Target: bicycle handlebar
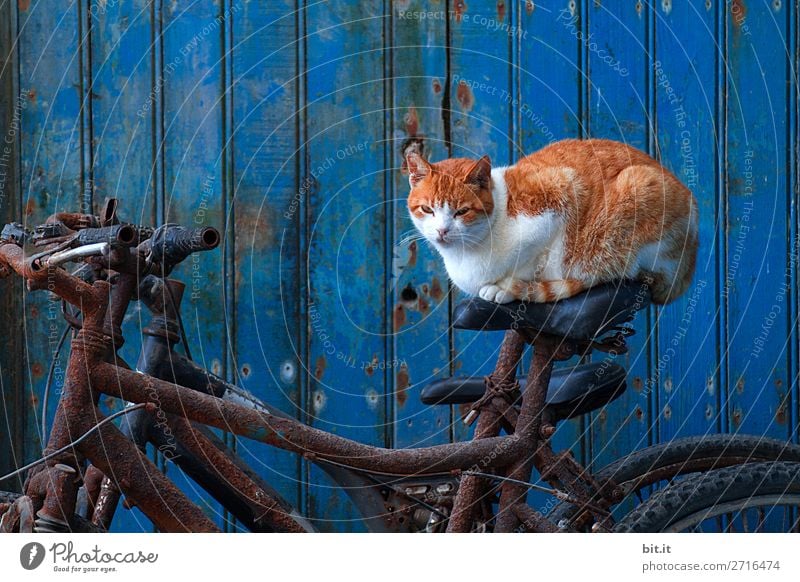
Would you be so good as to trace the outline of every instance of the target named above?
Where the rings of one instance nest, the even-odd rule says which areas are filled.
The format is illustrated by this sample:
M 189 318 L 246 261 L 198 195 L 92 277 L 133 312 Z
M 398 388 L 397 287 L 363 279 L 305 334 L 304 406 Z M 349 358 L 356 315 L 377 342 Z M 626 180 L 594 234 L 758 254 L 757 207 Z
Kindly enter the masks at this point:
M 145 251 L 148 262 L 161 265 L 166 274 L 191 254 L 195 252 L 211 250 L 218 246 L 221 238 L 219 232 L 213 227 L 192 228 L 171 224 L 167 224 L 156 229 L 150 238 L 141 245 L 140 249 Z

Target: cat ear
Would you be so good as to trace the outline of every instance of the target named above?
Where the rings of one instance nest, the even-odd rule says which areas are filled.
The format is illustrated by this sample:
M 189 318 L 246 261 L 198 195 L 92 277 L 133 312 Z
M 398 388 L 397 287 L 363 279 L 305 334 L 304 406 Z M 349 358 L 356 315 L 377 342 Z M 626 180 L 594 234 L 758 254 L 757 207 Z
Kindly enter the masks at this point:
M 465 178 L 465 183 L 483 188 L 488 188 L 490 184 L 491 170 L 491 161 L 489 156 L 485 155 L 476 162 L 468 172 Z
M 412 189 L 415 186 L 430 173 L 431 165 L 423 158 L 415 152 L 409 152 L 406 157 L 406 162 L 409 174 L 409 183 Z

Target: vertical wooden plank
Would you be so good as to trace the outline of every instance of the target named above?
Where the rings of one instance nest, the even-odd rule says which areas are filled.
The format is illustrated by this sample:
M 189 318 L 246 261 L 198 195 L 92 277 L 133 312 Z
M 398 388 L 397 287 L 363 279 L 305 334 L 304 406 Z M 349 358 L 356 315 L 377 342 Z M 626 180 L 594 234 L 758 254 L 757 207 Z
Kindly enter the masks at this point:
M 736 0 L 728 5 L 728 65 L 730 72 L 728 91 L 727 186 L 727 245 L 725 295 L 727 299 L 729 366 L 730 385 L 727 404 L 730 430 L 787 438 L 788 356 L 787 351 L 790 271 L 788 257 L 790 200 L 787 178 L 787 81 L 786 51 L 788 40 L 788 7 L 782 2 L 748 2 Z
M 28 94 L 20 94 L 17 36 L 17 3 L 7 2 L 0 6 L 0 54 L 4 56 L 0 69 L 0 140 L 0 218 L 3 224 L 19 219 L 21 205 L 20 186 L 20 125 L 22 110 L 28 104 Z M 24 409 L 26 405 L 24 394 L 24 368 L 21 356 L 24 349 L 24 338 L 17 333 L 8 335 L 8 342 L 0 357 L 0 392 L 2 399 L 0 410 L 0 472 L 7 473 L 21 465 L 24 454 Z M 19 328 L 17 319 L 22 311 L 23 282 L 17 277 L 8 277 L 0 281 L 0 316 L 6 329 Z M 7 489 L 20 489 L 24 476 L 14 480 L 6 481 L 2 486 Z
M 231 17 L 235 18 L 235 6 L 229 8 L 219 2 L 187 5 L 166 2 L 163 7 L 163 59 L 162 64 L 163 140 L 157 153 L 163 156 L 165 185 L 164 220 L 197 227 L 213 226 L 222 230 L 226 225 L 226 207 L 222 158 L 224 145 L 222 96 L 224 89 L 224 64 L 223 35 Z M 227 339 L 225 318 L 220 306 L 225 305 L 223 252 L 222 248 L 210 252 L 192 255 L 175 272 L 175 277 L 188 282 L 182 312 L 194 360 L 207 369 L 222 376 L 228 374 L 226 353 Z M 171 466 L 168 474 L 213 518 L 224 526 L 221 508 L 178 470 Z
M 493 167 L 509 165 L 515 161 L 517 150 L 514 146 L 513 125 L 515 102 L 518 98 L 512 74 L 514 35 L 512 29 L 518 7 L 516 2 L 486 1 L 468 3 L 460 1 L 450 3 L 450 125 L 449 136 L 452 156 L 478 159 L 485 154 L 490 156 Z M 455 330 L 453 338 L 453 369 L 456 374 L 481 375 L 490 373 L 494 366 L 503 336 L 503 332 L 478 332 Z M 470 433 L 460 421 L 460 413 L 454 420 L 454 438 L 459 439 L 469 438 Z M 464 297 L 454 288 L 452 304 Z
M 518 43 L 519 88 L 517 109 L 519 116 L 519 137 L 517 159 L 562 139 L 579 137 L 581 133 L 581 54 L 579 41 L 571 31 L 580 29 L 580 16 L 576 4 L 561 0 L 552 0 L 547 2 L 524 2 L 519 14 L 520 32 L 516 36 Z M 554 450 L 571 449 L 579 460 L 584 452 L 585 427 L 582 417 L 561 423 L 551 440 Z M 555 498 L 546 494 L 530 493 L 528 502 L 546 515 L 558 502 Z M 569 366 L 576 365 L 574 360 L 558 365 Z
M 518 63 L 519 69 L 519 96 L 516 108 L 520 113 L 519 146 L 515 158 L 520 158 L 561 139 L 574 138 L 580 136 L 580 116 L 581 58 L 578 40 L 570 31 L 574 27 L 579 27 L 580 20 L 576 5 L 559 0 L 540 3 L 524 3 L 524 10 L 520 10 L 520 23 Z M 555 449 L 572 448 L 576 454 L 580 455 L 582 440 L 581 419 L 575 419 L 561 424 L 552 440 Z M 573 361 L 563 365 L 574 365 Z
M 233 171 L 233 216 L 228 228 L 235 230 L 234 269 L 236 378 L 239 383 L 260 398 L 290 414 L 299 415 L 304 365 L 304 348 L 299 338 L 302 295 L 299 289 L 299 236 L 306 195 L 297 180 L 297 119 L 298 79 L 297 63 L 298 33 L 294 0 L 284 0 L 265 7 L 254 3 L 244 4 L 233 20 L 233 138 L 236 153 Z M 244 460 L 295 505 L 300 502 L 299 457 L 251 441 L 239 440 L 236 447 Z
M 22 138 L 21 147 L 23 221 L 30 229 L 55 211 L 74 211 L 81 207 L 82 194 L 86 186 L 83 159 L 83 148 L 91 146 L 81 143 L 85 92 L 82 67 L 86 64 L 84 51 L 88 51 L 88 37 L 80 19 L 80 2 L 65 11 L 52 10 L 45 2 L 32 2 L 19 6 L 19 21 L 20 95 L 26 105 L 21 108 L 20 134 Z M 26 348 L 23 356 L 26 363 L 25 401 L 22 411 L 25 429 L 25 459 L 29 460 L 40 455 L 42 448 L 39 428 L 46 375 L 62 329 L 59 303 L 41 292 L 23 294 L 24 310 L 16 316 L 21 317 Z M 61 373 L 55 376 L 49 399 L 53 407 L 63 380 L 63 359 Z
M 633 0 L 618 3 L 588 2 L 583 11 L 588 20 L 582 28 L 582 43 L 587 65 L 586 72 L 589 82 L 586 114 L 588 123 L 589 137 L 619 140 L 644 151 L 648 150 L 648 55 L 647 50 L 648 4 Z M 621 364 L 627 368 L 629 389 L 618 400 L 591 416 L 591 462 L 599 467 L 618 457 L 648 444 L 650 425 L 650 393 L 657 388 L 648 375 L 649 328 L 644 314 L 639 314 L 635 321 L 636 334 L 628 340 L 629 353 Z
M 93 189 L 97 211 L 107 196 L 120 199 L 119 213 L 122 219 L 141 224 L 155 225 L 157 204 L 153 184 L 153 133 L 154 105 L 159 96 L 153 85 L 152 48 L 153 30 L 151 2 L 139 0 L 131 3 L 108 4 L 103 7 L 93 4 L 87 13 L 92 30 L 92 125 L 94 130 Z M 139 302 L 131 302 L 123 327 L 124 344 L 120 354 L 129 365 L 136 365 L 141 344 L 141 330 L 148 322 L 148 313 L 141 313 Z M 115 531 L 148 531 L 152 527 L 141 514 L 119 508 L 112 526 Z M 112 412 L 121 409 L 123 402 L 107 396 L 103 401 L 104 409 Z
M 703 0 L 655 5 L 656 17 L 655 39 L 656 53 L 651 65 L 655 94 L 657 148 L 662 162 L 692 191 L 698 201 L 700 244 L 695 277 L 686 294 L 658 313 L 658 351 L 651 378 L 658 381 L 660 399 L 656 413 L 659 419 L 659 440 L 664 441 L 680 436 L 718 432 L 720 421 L 718 402 L 720 388 L 718 360 L 722 351 L 717 341 L 721 324 L 718 301 L 721 292 L 717 274 L 719 258 L 715 241 L 719 214 L 717 206 L 716 177 L 719 170 L 714 154 L 719 151 L 718 139 L 721 128 L 716 126 L 715 113 L 718 88 L 708 82 L 715 77 L 718 49 L 715 41 L 717 12 Z
M 391 371 L 394 381 L 395 447 L 424 446 L 450 441 L 450 409 L 444 406 L 432 407 L 423 405 L 419 400 L 419 392 L 428 382 L 449 375 L 449 341 L 448 278 L 438 254 L 423 240 L 404 241 L 417 233 L 408 215 L 406 203 L 409 187 L 407 174 L 401 171 L 403 149 L 414 142 L 422 144 L 425 153 L 432 162 L 447 158 L 443 110 L 447 69 L 446 38 L 447 26 L 444 2 L 429 7 L 427 2 L 414 1 L 395 3 L 392 22 L 394 31 L 393 64 L 393 108 L 394 127 L 389 170 L 393 178 L 394 220 L 395 232 L 391 271 L 393 337 L 395 350 Z M 415 15 L 432 9 L 437 18 L 418 19 Z
M 791 170 L 789 183 L 792 193 L 791 216 L 792 232 L 791 241 L 800 240 L 800 214 L 798 210 L 800 191 L 800 125 L 798 125 L 800 116 L 800 81 L 797 76 L 800 65 L 800 41 L 798 34 L 800 23 L 800 10 L 798 6 L 789 4 L 789 28 L 790 48 L 788 56 L 788 68 L 790 76 L 789 91 L 789 132 L 790 140 L 789 159 Z M 791 405 L 787 419 L 794 442 L 800 439 L 800 378 L 800 330 L 797 326 L 800 322 L 800 294 L 798 290 L 798 280 L 800 276 L 800 253 L 795 253 L 793 257 L 790 251 L 790 258 L 792 262 L 791 287 L 793 299 L 789 321 L 790 327 L 791 364 L 790 368 L 791 388 Z
M 308 138 L 305 147 L 313 183 L 309 197 L 308 222 L 308 325 L 310 390 L 307 414 L 313 426 L 367 443 L 384 445 L 387 441 L 385 375 L 380 366 L 390 360 L 386 337 L 386 233 L 388 212 L 384 176 L 384 7 L 382 3 L 339 2 L 306 5 L 306 42 Z M 348 499 L 325 478 L 317 468 L 310 469 L 309 512 L 321 528 L 347 532 L 362 527 Z M 377 370 L 367 364 L 377 363 Z

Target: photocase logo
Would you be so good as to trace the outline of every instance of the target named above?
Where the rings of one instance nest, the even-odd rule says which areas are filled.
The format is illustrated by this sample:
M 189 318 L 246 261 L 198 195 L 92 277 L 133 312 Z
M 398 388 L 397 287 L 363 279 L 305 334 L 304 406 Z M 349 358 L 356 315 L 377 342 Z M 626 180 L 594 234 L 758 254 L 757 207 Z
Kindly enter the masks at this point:
M 23 568 L 27 570 L 33 570 L 41 565 L 45 557 L 45 549 L 43 545 L 37 542 L 30 542 L 23 546 L 20 552 L 20 562 Z

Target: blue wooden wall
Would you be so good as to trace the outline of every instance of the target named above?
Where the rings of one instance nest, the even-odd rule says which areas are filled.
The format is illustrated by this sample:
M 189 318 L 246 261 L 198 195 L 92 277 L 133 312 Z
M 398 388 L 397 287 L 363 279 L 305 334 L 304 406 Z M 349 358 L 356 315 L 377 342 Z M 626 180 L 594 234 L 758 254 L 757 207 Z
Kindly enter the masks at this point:
M 485 373 L 490 370 L 502 335 L 453 331 L 448 316 L 459 294 L 450 290 L 442 264 L 425 244 L 401 242 L 412 227 L 404 209 L 407 187 L 400 152 L 409 139 L 423 140 L 431 159 L 489 154 L 498 166 L 563 137 L 601 137 L 622 140 L 655 155 L 690 186 L 699 202 L 701 243 L 696 275 L 687 295 L 669 307 L 640 316 L 626 364 L 630 372 L 628 393 L 606 409 L 561 426 L 556 440 L 588 462 L 602 464 L 635 448 L 685 435 L 735 430 L 797 441 L 798 410 L 797 11 L 795 3 L 778 0 L 557 0 L 244 1 L 170 2 L 155 0 L 22 1 L 3 4 L 3 133 L 13 147 L 4 159 L 2 218 L 35 224 L 56 210 L 96 207 L 107 196 L 119 197 L 126 217 L 139 222 L 213 225 L 225 233 L 222 248 L 187 262 L 177 274 L 189 284 L 185 312 L 193 353 L 204 365 L 316 427 L 376 445 L 410 447 L 468 438 L 457 409 L 423 407 L 417 399 L 421 385 L 449 374 Z M 38 456 L 44 380 L 54 348 L 53 301 L 5 281 L 3 328 L 17 330 L 11 349 L 1 355 L 4 412 L 0 434 L 0 465 L 10 467 Z M 250 464 L 327 531 L 361 530 L 351 504 L 320 471 L 295 457 L 242 440 L 232 443 Z M 224 513 L 170 467 L 164 468 L 227 529 L 236 529 Z M 131 310 L 123 356 L 134 362 L 143 320 Z M 140 514 L 126 511 L 117 528 L 136 532 L 152 527 Z

